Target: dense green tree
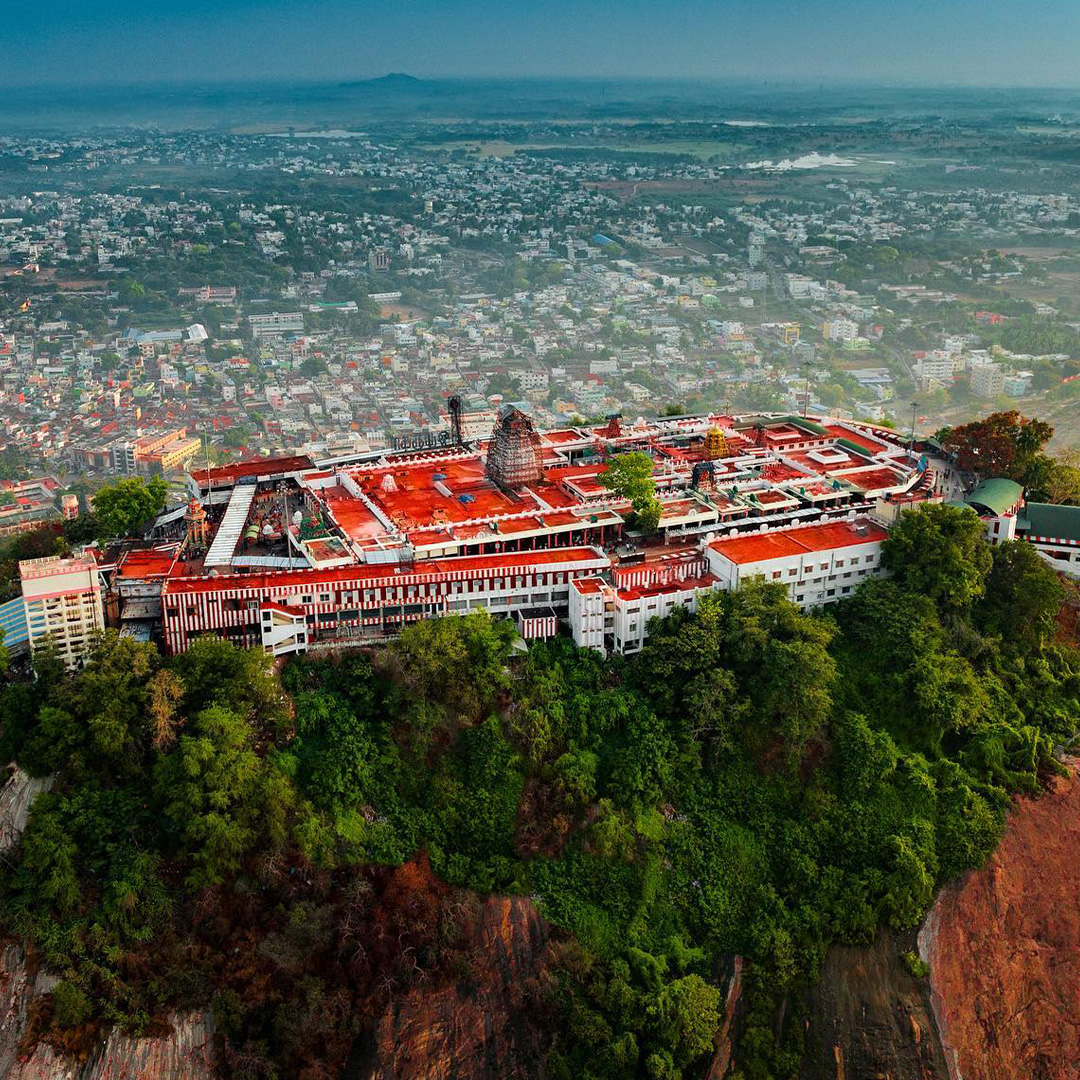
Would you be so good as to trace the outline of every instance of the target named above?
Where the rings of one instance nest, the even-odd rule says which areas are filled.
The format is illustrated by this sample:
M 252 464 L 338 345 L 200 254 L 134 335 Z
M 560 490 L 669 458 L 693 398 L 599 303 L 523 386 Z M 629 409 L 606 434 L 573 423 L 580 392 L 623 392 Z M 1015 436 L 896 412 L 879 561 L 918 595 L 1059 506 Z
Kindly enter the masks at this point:
M 655 532 L 660 519 L 661 507 L 657 498 L 652 459 L 645 453 L 634 451 L 609 458 L 599 478 L 602 485 L 621 497 L 629 500 L 635 516 L 637 526 L 645 533 Z
M 144 526 L 164 508 L 169 485 L 161 476 L 155 476 L 146 481 L 140 477 L 126 477 L 102 488 L 93 496 L 92 502 L 100 540 L 105 540 L 129 535 Z
M 498 694 L 509 685 L 509 674 L 506 667 L 511 643 L 516 635 L 513 623 L 507 620 L 494 620 L 484 611 L 463 616 L 417 622 L 407 627 L 390 648 L 390 661 L 398 666 L 408 688 L 425 697 L 440 697 L 450 706 L 467 715 L 476 716 L 493 705 Z
M 240 650 L 219 637 L 207 635 L 194 641 L 186 651 L 169 662 L 182 683 L 185 709 L 189 714 L 195 714 L 213 705 L 220 705 L 258 722 L 263 728 L 276 731 L 285 725 L 288 718 L 281 686 L 272 659 L 260 649 Z
M 977 608 L 976 618 L 983 628 L 1008 640 L 1021 642 L 1037 651 L 1055 630 L 1055 620 L 1066 598 L 1066 591 L 1054 570 L 1045 563 L 1036 549 L 1024 541 L 1012 541 L 994 547 L 984 595 Z
M 904 511 L 882 546 L 882 565 L 891 571 L 905 592 L 930 598 L 942 611 L 965 609 L 983 593 L 992 558 L 990 548 L 985 540 L 982 522 L 972 510 L 943 504 L 927 504 L 915 510 Z
M 187 732 L 180 737 L 176 748 L 158 762 L 155 768 L 155 783 L 169 829 L 178 839 L 180 852 L 192 861 L 187 882 L 196 887 L 218 884 L 241 867 L 243 859 L 263 843 L 280 847 L 286 838 L 286 817 L 294 798 L 286 778 L 254 752 L 251 726 L 240 716 L 217 704 L 196 714 Z

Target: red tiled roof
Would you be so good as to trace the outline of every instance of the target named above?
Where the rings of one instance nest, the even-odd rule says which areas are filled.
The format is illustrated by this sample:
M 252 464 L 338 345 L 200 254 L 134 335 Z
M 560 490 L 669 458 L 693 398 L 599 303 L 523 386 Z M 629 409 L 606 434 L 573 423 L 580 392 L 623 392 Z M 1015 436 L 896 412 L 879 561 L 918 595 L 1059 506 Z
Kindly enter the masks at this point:
M 243 477 L 277 474 L 310 469 L 314 466 L 312 460 L 306 455 L 296 456 L 268 457 L 224 466 L 213 467 L 209 470 L 210 482 L 215 485 L 227 484 Z M 201 484 L 205 485 L 207 478 L 207 471 L 196 467 L 190 472 L 194 479 Z
M 713 574 L 705 574 L 698 577 L 679 579 L 672 581 L 642 584 L 618 590 L 619 599 L 630 600 L 689 591 L 701 588 L 710 588 L 716 585 L 718 580 Z
M 119 561 L 118 572 L 121 578 L 142 578 L 168 575 L 176 557 L 175 552 L 156 549 L 129 550 Z
M 733 563 L 744 565 L 801 555 L 807 553 L 883 541 L 888 534 L 885 529 L 873 523 L 865 523 L 865 532 L 859 533 L 847 522 L 829 522 L 820 525 L 721 539 L 710 543 L 711 549 Z
M 172 577 L 164 585 L 164 594 L 171 595 L 241 589 L 272 589 L 293 586 L 328 584 L 349 581 L 394 581 L 417 576 L 427 577 L 461 572 L 504 571 L 528 572 L 533 566 L 538 568 L 563 563 L 607 562 L 606 558 L 592 547 L 554 548 L 522 552 L 467 556 L 447 559 L 425 560 L 411 564 L 368 564 L 352 565 L 324 570 L 287 570 L 269 573 L 243 574 L 223 574 L 216 577 Z

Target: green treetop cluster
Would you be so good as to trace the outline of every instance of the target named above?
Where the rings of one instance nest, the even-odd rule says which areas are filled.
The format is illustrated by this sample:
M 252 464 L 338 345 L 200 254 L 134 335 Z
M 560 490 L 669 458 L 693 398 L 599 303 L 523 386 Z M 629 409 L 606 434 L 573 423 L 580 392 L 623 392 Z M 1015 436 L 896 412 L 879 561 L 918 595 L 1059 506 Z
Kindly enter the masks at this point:
M 0 698 L 4 750 L 33 774 L 54 776 L 51 793 L 39 796 L 0 898 L 2 921 L 62 981 L 36 1018 L 36 1033 L 76 1049 L 109 1021 L 143 1032 L 169 1007 L 213 1005 L 222 1057 L 236 1078 L 338 1076 L 355 1040 L 406 992 L 468 982 L 485 961 L 467 946 L 479 892 L 529 895 L 556 928 L 529 1012 L 550 1078 L 676 1080 L 704 1075 L 723 1010 L 724 974 L 737 954 L 748 960 L 748 1011 L 738 1067 L 744 1080 L 796 1077 L 801 1053 L 802 998 L 831 942 L 869 942 L 882 922 L 903 929 L 917 924 L 938 886 L 985 859 L 997 843 L 1011 792 L 1036 790 L 1080 720 L 1080 653 L 1055 638 L 1063 587 L 1028 545 L 987 546 L 970 509 L 930 506 L 903 516 L 884 546 L 891 577 L 868 581 L 827 615 L 801 615 L 778 584 L 755 583 L 654 624 L 642 654 L 609 659 L 560 639 L 515 652 L 513 624 L 479 614 L 417 623 L 381 651 L 292 660 L 279 677 L 263 655 L 204 638 L 184 656 L 164 661 L 152 647 L 104 636 L 83 673 L 66 680 L 46 655 L 36 685 L 10 684 Z
M 618 495 L 629 500 L 634 514 L 635 525 L 647 534 L 655 532 L 660 520 L 662 508 L 657 498 L 652 459 L 645 453 L 637 451 L 618 455 L 609 459 L 605 470 L 599 477 L 601 484 Z

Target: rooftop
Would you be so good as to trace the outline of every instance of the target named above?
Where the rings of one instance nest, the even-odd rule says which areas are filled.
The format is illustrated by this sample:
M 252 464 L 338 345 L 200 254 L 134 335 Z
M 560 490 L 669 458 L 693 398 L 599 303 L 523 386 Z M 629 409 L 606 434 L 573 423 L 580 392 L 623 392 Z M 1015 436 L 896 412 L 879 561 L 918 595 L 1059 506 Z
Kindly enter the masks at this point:
M 731 562 L 741 565 L 748 565 L 817 552 L 882 541 L 888 536 L 886 530 L 873 522 L 861 521 L 856 524 L 845 522 L 829 522 L 816 525 L 716 540 L 709 545 L 711 550 Z
M 966 498 L 967 503 L 999 516 L 1009 513 L 1023 500 L 1023 487 L 1014 481 L 1004 478 L 989 478 L 981 482 Z
M 285 570 L 268 573 L 220 575 L 212 577 L 172 577 L 165 583 L 164 592 L 169 595 L 215 591 L 228 587 L 239 589 L 272 589 L 355 581 L 369 584 L 384 581 L 402 584 L 418 580 L 465 572 L 514 572 L 537 566 L 554 567 L 594 563 L 598 569 L 607 567 L 608 559 L 600 549 L 589 547 L 556 548 L 487 555 L 464 556 L 446 560 L 429 560 L 408 564 L 391 563 L 351 565 L 324 570 Z
M 1029 538 L 1043 537 L 1080 543 L 1080 506 L 1043 504 L 1027 502 L 1023 517 L 1027 521 Z
M 159 549 L 139 549 L 126 552 L 121 558 L 118 564 L 118 573 L 121 578 L 130 579 L 139 579 L 169 575 L 176 557 L 175 550 L 157 548 Z

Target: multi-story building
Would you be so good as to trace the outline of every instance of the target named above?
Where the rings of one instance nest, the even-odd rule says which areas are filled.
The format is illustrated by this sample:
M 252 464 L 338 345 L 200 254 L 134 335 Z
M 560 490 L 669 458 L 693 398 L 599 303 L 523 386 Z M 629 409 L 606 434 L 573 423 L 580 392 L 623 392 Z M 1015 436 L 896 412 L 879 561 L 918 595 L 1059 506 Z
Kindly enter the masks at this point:
M 185 428 L 181 427 L 157 434 L 140 436 L 134 439 L 121 438 L 103 447 L 81 448 L 75 451 L 78 460 L 91 467 L 104 467 L 112 472 L 124 475 L 142 474 L 147 475 L 174 472 L 184 469 L 198 453 L 202 441 L 197 437 L 187 435 Z
M 230 286 L 214 286 L 206 285 L 201 287 L 189 288 L 181 288 L 178 293 L 182 297 L 191 297 L 205 303 L 222 305 L 235 303 L 237 296 L 237 288 Z
M 994 397 L 1004 393 L 1006 375 L 1004 369 L 995 363 L 990 363 L 973 366 L 970 372 L 970 389 L 974 395 L 982 397 Z
M 654 618 L 664 618 L 680 607 L 695 611 L 699 597 L 717 589 L 717 579 L 708 572 L 706 559 L 700 547 L 680 553 L 669 553 L 636 566 L 613 568 L 611 575 L 613 584 L 600 577 L 585 578 L 574 581 L 569 597 L 568 620 L 572 637 L 578 646 L 622 653 L 634 653 L 641 649 L 647 636 L 649 621 Z
M 806 611 L 849 597 L 861 581 L 880 572 L 880 546 L 887 533 L 880 525 L 862 517 L 820 524 L 788 525 L 780 529 L 748 533 L 720 540 L 703 540 L 698 548 L 668 559 L 674 561 L 648 563 L 636 573 L 614 569 L 613 584 L 599 577 L 574 580 L 569 599 L 569 626 L 576 645 L 629 654 L 641 650 L 648 633 L 649 619 L 668 617 L 677 607 L 695 611 L 702 596 L 721 590 L 732 590 L 755 578 L 783 583 L 793 601 Z
M 200 451 L 201 441 L 197 436 L 188 436 L 184 427 L 159 436 L 144 437 L 137 440 L 135 446 L 136 470 L 141 473 L 152 474 L 166 474 L 184 469 Z
M 824 323 L 822 330 L 823 337 L 827 340 L 834 341 L 854 341 L 858 336 L 858 324 L 848 319 L 838 318 Z
M 758 578 L 783 584 L 794 602 L 806 611 L 849 597 L 863 580 L 880 572 L 881 544 L 888 534 L 884 528 L 864 516 L 851 519 L 799 526 L 716 540 L 707 545 L 706 552 L 709 568 L 721 589 L 735 589 L 750 579 Z
M 303 314 L 299 312 L 279 313 L 251 314 L 248 319 L 253 337 L 257 339 L 295 333 L 301 333 L 304 328 Z
M 170 652 L 185 652 L 193 638 L 210 631 L 244 647 L 261 645 L 275 655 L 300 651 L 320 643 L 357 644 L 389 638 L 410 622 L 445 614 L 464 614 L 481 608 L 517 620 L 523 638 L 554 635 L 559 614 L 565 614 L 572 580 L 608 569 L 611 561 L 596 547 L 576 547 L 427 561 L 409 566 L 397 564 L 350 565 L 313 573 L 305 570 L 208 577 L 171 577 L 165 584 L 162 596 L 165 643 Z
M 950 383 L 956 369 L 956 362 L 957 354 L 945 352 L 944 350 L 936 350 L 918 358 L 913 368 L 917 377 L 929 380 L 937 380 L 940 384 Z
M 21 561 L 19 568 L 31 654 L 37 653 L 47 642 L 53 642 L 67 667 L 73 669 L 80 665 L 94 634 L 104 629 L 105 623 L 97 561 L 90 556 L 52 557 Z

